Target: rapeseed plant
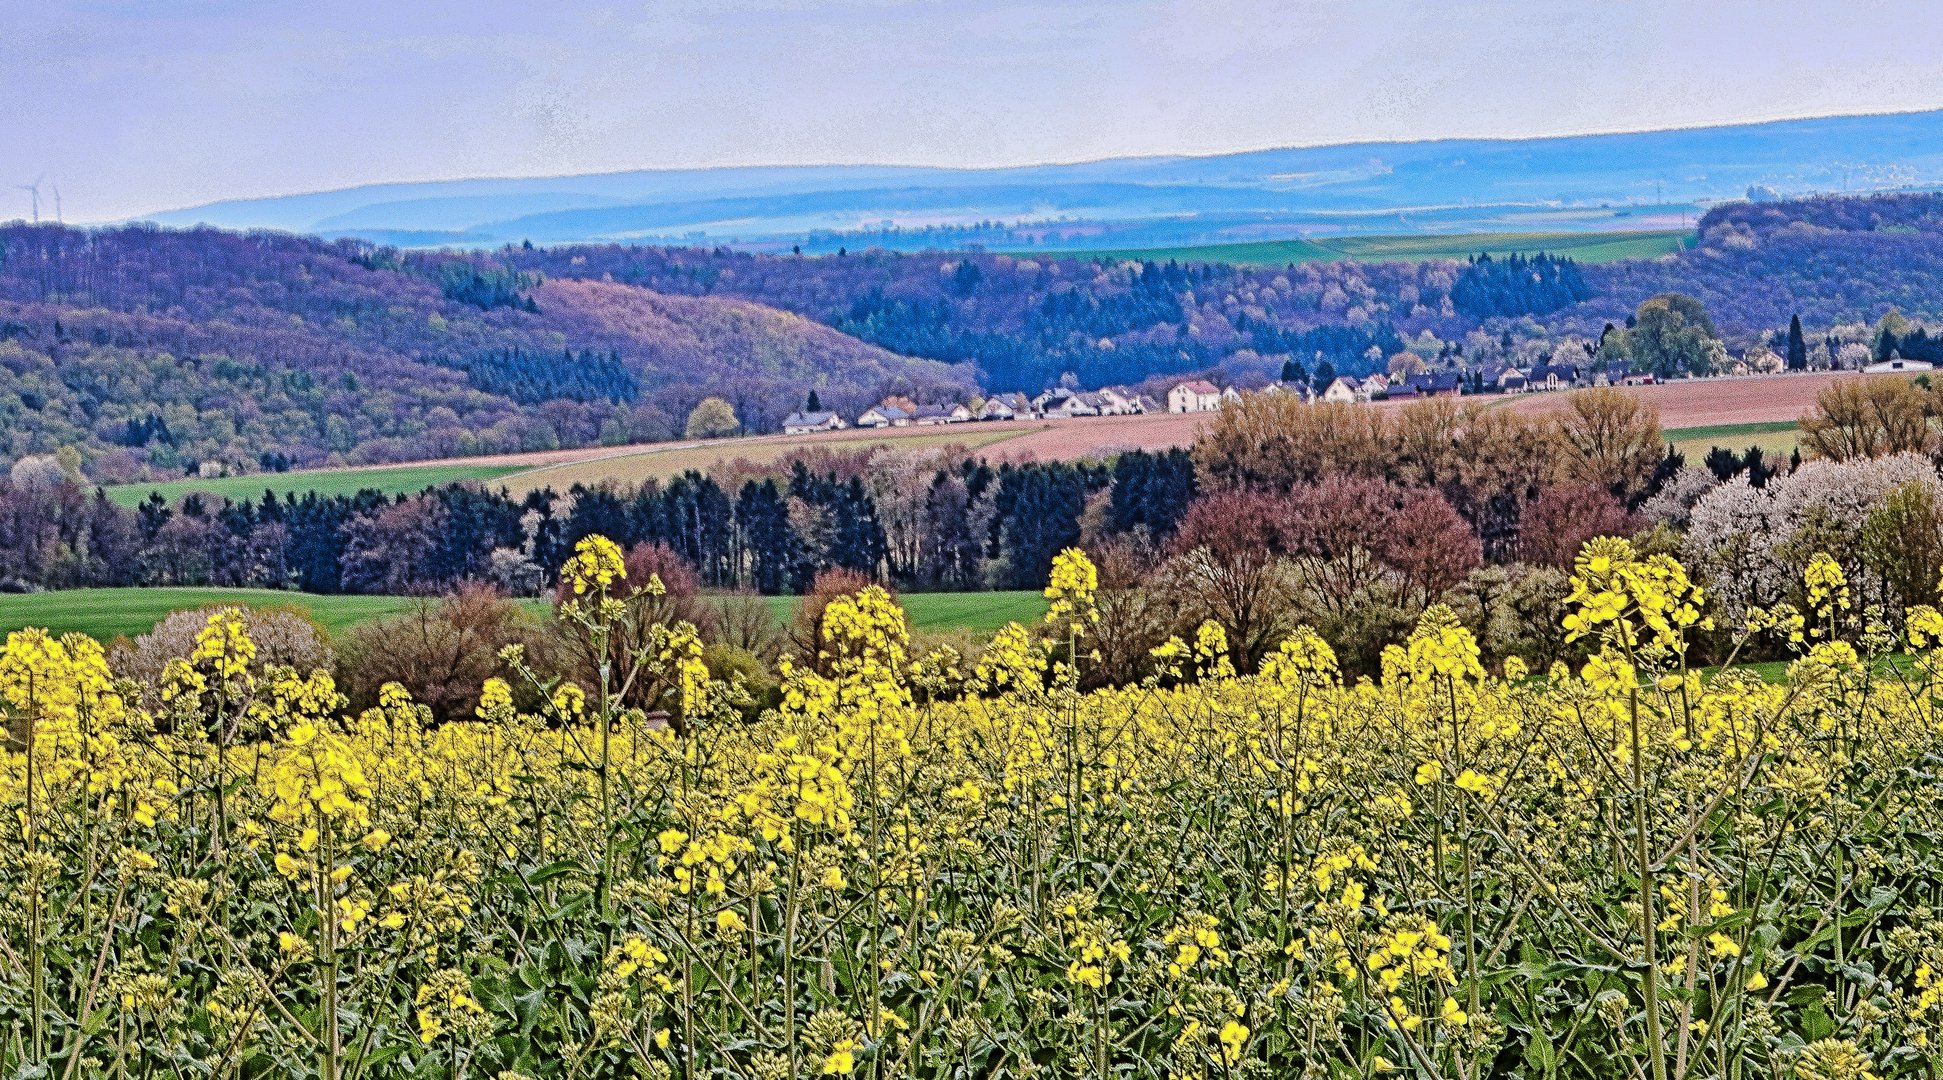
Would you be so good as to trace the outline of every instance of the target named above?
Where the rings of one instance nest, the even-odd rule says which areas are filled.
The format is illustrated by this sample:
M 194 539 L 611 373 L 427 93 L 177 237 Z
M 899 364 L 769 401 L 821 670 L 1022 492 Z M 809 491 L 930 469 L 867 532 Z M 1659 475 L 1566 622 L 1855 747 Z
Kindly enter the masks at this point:
M 693 627 L 661 626 L 618 647 L 612 630 L 657 584 L 629 581 L 617 547 L 591 536 L 575 548 L 561 615 L 604 661 L 581 686 L 509 657 L 515 683 L 488 681 L 474 720 L 440 726 L 399 686 L 353 716 L 327 674 L 255 669 L 242 619 L 219 611 L 145 713 L 89 640 L 19 632 L 0 651 L 0 704 L 13 735 L 1 764 L 0 1075 L 30 1077 L 604 1078 L 1017 1077 L 1734 1077 L 1934 1077 L 1943 1029 L 1943 722 L 1943 615 L 1915 608 L 1897 640 L 1852 604 L 1838 563 L 1809 561 L 1803 608 L 1736 611 L 1741 636 L 1771 636 L 1799 654 L 1786 685 L 1687 666 L 1689 636 L 1709 626 L 1708 599 L 1674 560 L 1601 539 L 1579 557 L 1564 633 L 1590 646 L 1580 670 L 1486 672 L 1469 631 L 1434 606 L 1370 679 L 1346 681 L 1327 642 L 1302 628 L 1241 677 L 1218 624 L 1160 648 L 1163 673 L 1139 685 L 1085 691 L 1098 575 L 1076 549 L 1055 558 L 1044 625 L 1006 627 L 977 659 L 915 654 L 901 610 L 878 588 L 830 603 L 818 655 L 784 663 L 781 705 L 750 722 L 708 675 Z M 667 723 L 627 701 L 669 702 Z

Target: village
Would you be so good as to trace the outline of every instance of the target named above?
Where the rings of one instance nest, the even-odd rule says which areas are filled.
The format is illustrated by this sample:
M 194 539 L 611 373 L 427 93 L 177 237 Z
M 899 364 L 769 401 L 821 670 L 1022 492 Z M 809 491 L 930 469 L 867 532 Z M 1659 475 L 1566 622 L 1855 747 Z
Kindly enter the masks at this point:
M 1213 412 L 1248 393 L 1295 394 L 1307 401 L 1354 403 L 1425 397 L 1453 397 L 1468 394 L 1545 392 L 1589 386 L 1654 384 L 1656 377 L 1649 373 L 1630 372 L 1621 365 L 1583 365 L 1544 363 L 1522 370 L 1515 367 L 1420 372 L 1395 379 L 1381 372 L 1364 377 L 1337 376 L 1318 389 L 1304 381 L 1275 381 L 1253 388 L 1219 386 L 1205 377 L 1176 381 L 1161 396 L 1118 384 L 1090 391 L 1058 387 L 1031 397 L 1022 393 L 1003 393 L 966 403 L 914 404 L 905 399 L 890 398 L 848 419 L 834 411 L 808 408 L 791 413 L 783 423 L 784 433 L 793 435 L 852 428 L 874 429 L 990 421 L 1053 420 L 1100 416 Z
M 1304 400 L 1348 404 L 1433 397 L 1536 393 L 1615 385 L 1642 386 L 1666 381 L 1653 373 L 1633 370 L 1623 362 L 1603 363 L 1591 361 L 1584 364 L 1545 362 L 1523 367 L 1504 365 L 1416 372 L 1394 376 L 1380 372 L 1361 377 L 1344 375 L 1331 378 L 1318 390 L 1305 380 L 1271 381 L 1257 387 L 1219 386 L 1205 377 L 1177 381 L 1160 396 L 1120 384 L 1086 392 L 1058 386 L 1031 397 L 1021 393 L 1003 393 L 965 403 L 917 405 L 903 399 L 888 399 L 847 420 L 834 411 L 809 408 L 791 413 L 782 424 L 785 435 L 855 428 L 873 429 L 1007 420 L 1055 420 L 1085 417 L 1214 412 L 1249 393 L 1296 394 Z M 1866 374 L 1919 374 L 1933 369 L 1928 361 L 1895 357 L 1851 368 Z M 1712 378 L 1729 378 L 1776 373 L 1742 360 Z

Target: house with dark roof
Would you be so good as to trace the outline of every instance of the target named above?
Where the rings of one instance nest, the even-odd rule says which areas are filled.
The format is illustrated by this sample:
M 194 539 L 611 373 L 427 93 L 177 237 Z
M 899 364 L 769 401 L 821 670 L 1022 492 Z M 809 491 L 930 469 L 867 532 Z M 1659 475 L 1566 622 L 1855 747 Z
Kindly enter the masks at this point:
M 834 411 L 798 411 L 790 414 L 783 422 L 783 430 L 785 434 L 806 434 L 821 431 L 839 430 L 846 426 L 844 422 Z
M 1434 397 L 1438 396 L 1451 397 L 1461 396 L 1464 386 L 1462 373 L 1455 371 L 1420 372 L 1407 378 L 1400 385 L 1392 387 L 1388 395 L 1393 398 Z
M 1574 364 L 1559 364 L 1543 363 L 1533 366 L 1526 376 L 1528 390 L 1537 391 L 1545 391 L 1565 389 L 1569 388 L 1579 381 L 1582 371 Z

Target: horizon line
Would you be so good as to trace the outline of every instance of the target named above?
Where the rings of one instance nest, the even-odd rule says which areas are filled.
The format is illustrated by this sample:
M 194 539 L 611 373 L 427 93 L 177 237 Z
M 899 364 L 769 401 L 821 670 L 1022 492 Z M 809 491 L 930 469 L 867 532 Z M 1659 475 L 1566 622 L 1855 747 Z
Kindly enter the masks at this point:
M 1366 146 L 1432 145 L 1451 142 L 1508 143 L 1657 134 L 1725 128 L 1760 127 L 1829 120 L 1868 119 L 1924 115 L 1943 112 L 1943 105 L 1920 108 L 1773 117 L 1749 120 L 1671 125 L 1663 127 L 1584 130 L 1533 135 L 1443 135 L 1427 138 L 1370 139 L 1274 144 L 1196 153 L 1142 153 L 976 165 L 940 165 L 885 161 L 829 161 L 819 162 L 651 166 L 582 172 L 468 175 L 368 181 L 345 186 L 213 199 L 185 206 L 153 210 L 127 217 L 82 221 L 75 224 L 127 224 L 148 221 L 151 216 L 187 213 L 221 205 L 237 205 L 353 192 L 375 188 L 475 182 L 505 182 L 594 179 L 657 173 L 696 173 L 775 169 L 851 169 L 870 168 L 924 170 L 946 173 L 974 173 L 1036 168 L 1066 168 L 1125 161 L 1206 160 L 1280 151 L 1313 150 Z

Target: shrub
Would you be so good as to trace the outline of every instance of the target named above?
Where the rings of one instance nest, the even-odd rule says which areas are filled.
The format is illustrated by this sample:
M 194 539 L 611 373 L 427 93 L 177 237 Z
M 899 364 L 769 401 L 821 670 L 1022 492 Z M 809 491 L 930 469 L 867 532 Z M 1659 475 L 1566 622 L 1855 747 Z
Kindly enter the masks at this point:
M 250 669 L 260 679 L 271 666 L 288 667 L 301 674 L 332 667 L 334 655 L 328 634 L 309 612 L 295 607 L 240 608 L 243 624 L 256 650 Z M 144 708 L 159 709 L 163 672 L 170 659 L 193 653 L 198 634 L 204 629 L 217 606 L 174 611 L 145 633 L 131 640 L 116 642 L 108 651 L 108 664 L 116 675 L 133 681 L 139 687 Z
M 354 626 L 343 638 L 337 671 L 339 685 L 355 709 L 377 705 L 386 684 L 401 685 L 441 723 L 471 718 L 479 703 L 480 688 L 487 678 L 502 677 L 509 672 L 498 653 L 509 645 L 541 650 L 543 629 L 514 602 L 486 585 L 471 585 L 445 597 L 419 599 L 404 613 Z

